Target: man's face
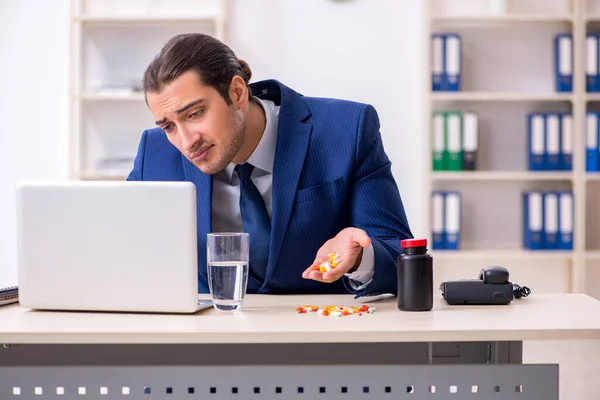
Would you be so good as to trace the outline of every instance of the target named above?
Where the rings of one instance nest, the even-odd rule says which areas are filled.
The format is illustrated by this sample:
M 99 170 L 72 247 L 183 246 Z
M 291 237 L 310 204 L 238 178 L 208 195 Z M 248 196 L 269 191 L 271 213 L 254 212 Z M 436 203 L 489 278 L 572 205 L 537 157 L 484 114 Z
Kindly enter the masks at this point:
M 214 88 L 203 84 L 196 73 L 192 71 L 188 71 L 166 85 L 160 93 L 151 92 L 147 93 L 148 104 L 158 126 L 162 128 L 170 142 L 195 165 L 203 172 L 210 175 L 220 172 L 232 161 L 242 146 L 245 133 L 244 115 L 239 106 L 243 106 L 231 91 L 233 105 L 228 105 L 220 94 Z

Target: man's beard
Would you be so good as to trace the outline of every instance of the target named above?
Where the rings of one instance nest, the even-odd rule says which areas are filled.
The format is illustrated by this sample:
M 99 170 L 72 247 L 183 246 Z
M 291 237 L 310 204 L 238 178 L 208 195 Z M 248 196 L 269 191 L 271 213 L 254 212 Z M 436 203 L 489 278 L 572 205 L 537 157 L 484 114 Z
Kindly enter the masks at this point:
M 224 150 L 222 156 L 211 164 L 205 164 L 202 168 L 198 167 L 204 173 L 208 175 L 213 175 L 222 171 L 229 165 L 238 153 L 244 143 L 245 133 L 245 121 L 232 110 L 230 109 L 228 116 L 228 128 L 233 134 L 228 141 L 224 142 L 221 147 Z M 213 143 L 207 143 L 200 140 L 194 147 L 196 150 Z M 214 147 L 208 151 L 212 151 L 216 148 Z

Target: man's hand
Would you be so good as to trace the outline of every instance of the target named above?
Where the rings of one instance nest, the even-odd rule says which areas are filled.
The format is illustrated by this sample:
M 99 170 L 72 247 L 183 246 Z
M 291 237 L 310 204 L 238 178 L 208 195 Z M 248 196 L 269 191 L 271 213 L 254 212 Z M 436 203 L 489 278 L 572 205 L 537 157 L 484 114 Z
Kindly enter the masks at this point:
M 346 228 L 338 233 L 335 237 L 329 240 L 319 249 L 312 265 L 303 272 L 302 277 L 328 283 L 336 281 L 348 272 L 352 272 L 361 264 L 363 249 L 371 245 L 371 240 L 364 230 L 356 228 Z M 339 254 L 339 263 L 334 269 L 322 273 L 317 270 L 313 269 L 313 266 L 329 261 L 329 254 Z

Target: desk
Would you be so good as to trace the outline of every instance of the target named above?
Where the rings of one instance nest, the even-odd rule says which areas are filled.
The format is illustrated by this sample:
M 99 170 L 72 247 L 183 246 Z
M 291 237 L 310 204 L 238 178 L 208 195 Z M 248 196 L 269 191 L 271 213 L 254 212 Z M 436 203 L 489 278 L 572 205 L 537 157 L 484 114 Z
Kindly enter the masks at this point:
M 565 340 L 600 339 L 600 302 L 583 294 L 558 294 L 554 295 L 535 295 L 514 301 L 510 306 L 448 306 L 438 297 L 432 312 L 412 313 L 398 311 L 394 299 L 370 303 L 377 309 L 374 314 L 326 317 L 313 313 L 295 314 L 298 305 L 363 304 L 349 296 L 283 296 L 251 295 L 247 297 L 244 311 L 236 315 L 207 310 L 191 315 L 169 315 L 31 311 L 15 305 L 0 308 L 0 343 L 6 344 L 0 351 L 0 399 L 69 399 L 85 393 L 85 398 L 172 399 L 208 398 L 213 399 L 315 399 L 472 399 L 558 399 L 558 365 L 521 364 L 519 344 L 524 340 Z

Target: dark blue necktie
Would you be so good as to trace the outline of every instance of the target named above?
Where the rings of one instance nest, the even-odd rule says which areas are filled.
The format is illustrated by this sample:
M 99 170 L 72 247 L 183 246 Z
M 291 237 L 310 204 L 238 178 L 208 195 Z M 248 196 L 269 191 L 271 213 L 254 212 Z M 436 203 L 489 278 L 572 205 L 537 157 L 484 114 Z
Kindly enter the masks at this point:
M 250 271 L 254 273 L 261 281 L 264 281 L 266 274 L 269 251 L 271 225 L 268 213 L 262 197 L 260 193 L 250 178 L 250 177 L 255 166 L 247 163 L 234 167 L 240 179 L 240 208 L 242 219 L 243 231 L 249 233 L 249 239 L 250 243 L 249 256 Z

